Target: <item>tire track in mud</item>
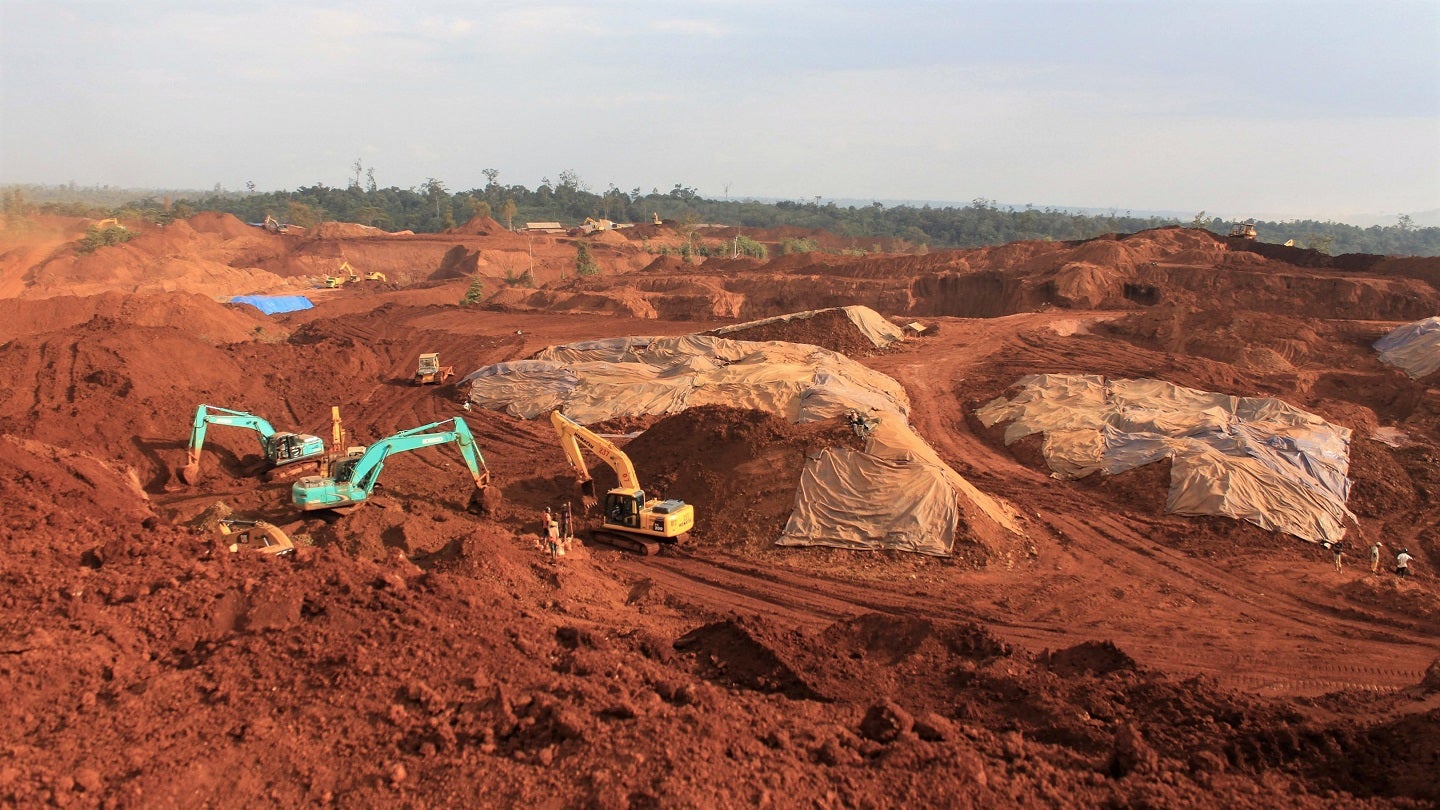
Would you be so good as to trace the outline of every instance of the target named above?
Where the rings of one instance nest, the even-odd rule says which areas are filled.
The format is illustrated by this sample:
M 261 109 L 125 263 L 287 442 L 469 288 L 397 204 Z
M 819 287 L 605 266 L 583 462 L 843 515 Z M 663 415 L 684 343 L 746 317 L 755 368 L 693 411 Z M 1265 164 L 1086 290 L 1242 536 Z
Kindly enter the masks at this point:
M 1152 609 L 1138 616 L 1146 636 L 1112 623 L 1114 639 L 1139 660 L 1164 671 L 1205 673 L 1229 682 L 1239 678 L 1258 678 L 1270 688 L 1289 683 L 1284 689 L 1295 693 L 1312 691 L 1325 684 L 1341 684 L 1337 688 L 1392 690 L 1417 683 L 1435 652 L 1422 646 L 1373 643 L 1364 638 L 1369 628 L 1358 622 L 1335 619 L 1309 609 L 1289 594 L 1262 592 L 1259 585 L 1216 571 L 1208 564 L 1158 544 L 1150 544 L 1128 526 L 1135 518 L 1090 510 L 1085 518 L 1057 511 L 1049 516 L 1062 530 L 1077 533 L 1092 530 L 1099 540 L 1119 549 L 1131 570 L 1129 580 L 1156 583 L 1156 590 L 1175 592 L 1190 598 L 1205 616 L 1230 612 L 1242 619 L 1249 616 L 1255 624 L 1254 634 L 1243 630 L 1226 645 L 1234 650 L 1207 652 L 1204 660 L 1177 653 L 1187 633 L 1203 623 L 1201 618 Z M 1308 643 L 1320 629 L 1345 639 L 1349 649 L 1340 649 L 1333 643 Z M 1251 644 L 1266 643 L 1266 664 L 1256 669 L 1247 653 L 1257 653 Z M 1169 626 L 1177 636 L 1173 644 L 1155 643 L 1153 635 Z M 1384 669 L 1350 662 L 1375 659 L 1392 661 L 1398 665 Z M 1289 662 L 1272 676 L 1257 675 L 1276 665 L 1276 660 Z
M 1163 643 L 1124 633 L 1099 633 L 1017 618 L 1007 618 L 965 604 L 963 590 L 954 592 L 961 599 L 906 594 L 865 584 L 785 569 L 764 569 L 734 560 L 668 552 L 657 557 L 640 558 L 615 555 L 616 565 L 632 576 L 652 579 L 681 601 L 718 613 L 751 612 L 797 628 L 818 631 L 838 621 L 871 612 L 936 621 L 970 620 L 987 627 L 999 637 L 1033 653 L 1072 646 L 1090 640 L 1112 640 L 1144 666 L 1181 678 L 1204 674 L 1227 686 L 1270 696 L 1312 695 L 1344 689 L 1389 693 L 1418 683 L 1428 662 L 1410 655 L 1403 665 L 1389 667 L 1349 663 L 1349 658 L 1304 660 L 1278 670 L 1273 657 L 1257 668 L 1244 649 L 1210 651 L 1198 646 L 1194 654 L 1184 655 L 1175 643 Z M 1070 586 L 1086 587 L 1082 577 L 1070 577 Z M 1376 653 L 1366 652 L 1363 660 L 1375 660 Z

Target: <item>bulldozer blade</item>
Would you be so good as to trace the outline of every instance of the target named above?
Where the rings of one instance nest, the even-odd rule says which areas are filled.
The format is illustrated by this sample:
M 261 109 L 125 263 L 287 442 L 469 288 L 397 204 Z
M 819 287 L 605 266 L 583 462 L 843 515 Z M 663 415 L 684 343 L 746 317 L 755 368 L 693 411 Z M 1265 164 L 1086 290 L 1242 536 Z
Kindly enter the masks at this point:
M 198 464 L 189 464 L 178 469 L 178 476 L 185 484 L 193 486 L 200 480 L 200 469 Z

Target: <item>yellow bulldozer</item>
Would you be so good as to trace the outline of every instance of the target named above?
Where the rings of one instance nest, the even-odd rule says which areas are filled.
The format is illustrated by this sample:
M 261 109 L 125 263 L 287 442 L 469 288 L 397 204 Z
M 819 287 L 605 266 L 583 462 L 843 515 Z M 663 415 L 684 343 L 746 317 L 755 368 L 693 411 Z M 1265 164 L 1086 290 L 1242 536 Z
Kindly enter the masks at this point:
M 419 355 L 416 372 L 413 379 L 414 385 L 443 384 L 456 374 L 453 366 L 444 366 L 440 365 L 438 353 L 432 352 Z

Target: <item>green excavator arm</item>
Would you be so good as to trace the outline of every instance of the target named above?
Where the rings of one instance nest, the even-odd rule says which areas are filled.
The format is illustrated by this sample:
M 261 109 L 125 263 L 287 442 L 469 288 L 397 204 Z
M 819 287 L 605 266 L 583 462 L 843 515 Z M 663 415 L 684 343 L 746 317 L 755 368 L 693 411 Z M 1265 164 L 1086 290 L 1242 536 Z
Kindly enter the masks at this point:
M 330 477 L 310 476 L 299 480 L 292 487 L 292 502 L 303 511 L 343 508 L 362 503 L 370 496 L 384 467 L 385 460 L 392 454 L 453 443 L 457 446 L 475 484 L 472 503 L 478 502 L 483 508 L 488 502 L 489 472 L 464 418 L 456 417 L 403 431 L 371 444 L 360 456 L 337 463 Z

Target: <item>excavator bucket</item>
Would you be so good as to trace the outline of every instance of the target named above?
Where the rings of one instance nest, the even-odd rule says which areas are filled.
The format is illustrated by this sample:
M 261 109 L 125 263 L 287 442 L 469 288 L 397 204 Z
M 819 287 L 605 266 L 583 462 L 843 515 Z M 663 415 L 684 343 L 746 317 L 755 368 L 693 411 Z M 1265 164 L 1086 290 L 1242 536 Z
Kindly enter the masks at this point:
M 501 494 L 497 488 L 489 486 L 473 490 L 466 510 L 479 515 L 490 515 L 495 513 L 501 502 Z
M 198 463 L 190 463 L 178 470 L 179 477 L 184 484 L 192 486 L 198 483 L 200 479 L 200 468 Z
M 581 498 L 582 502 L 587 510 L 592 509 L 597 505 L 598 500 L 593 479 L 591 480 L 585 480 L 580 482 Z

